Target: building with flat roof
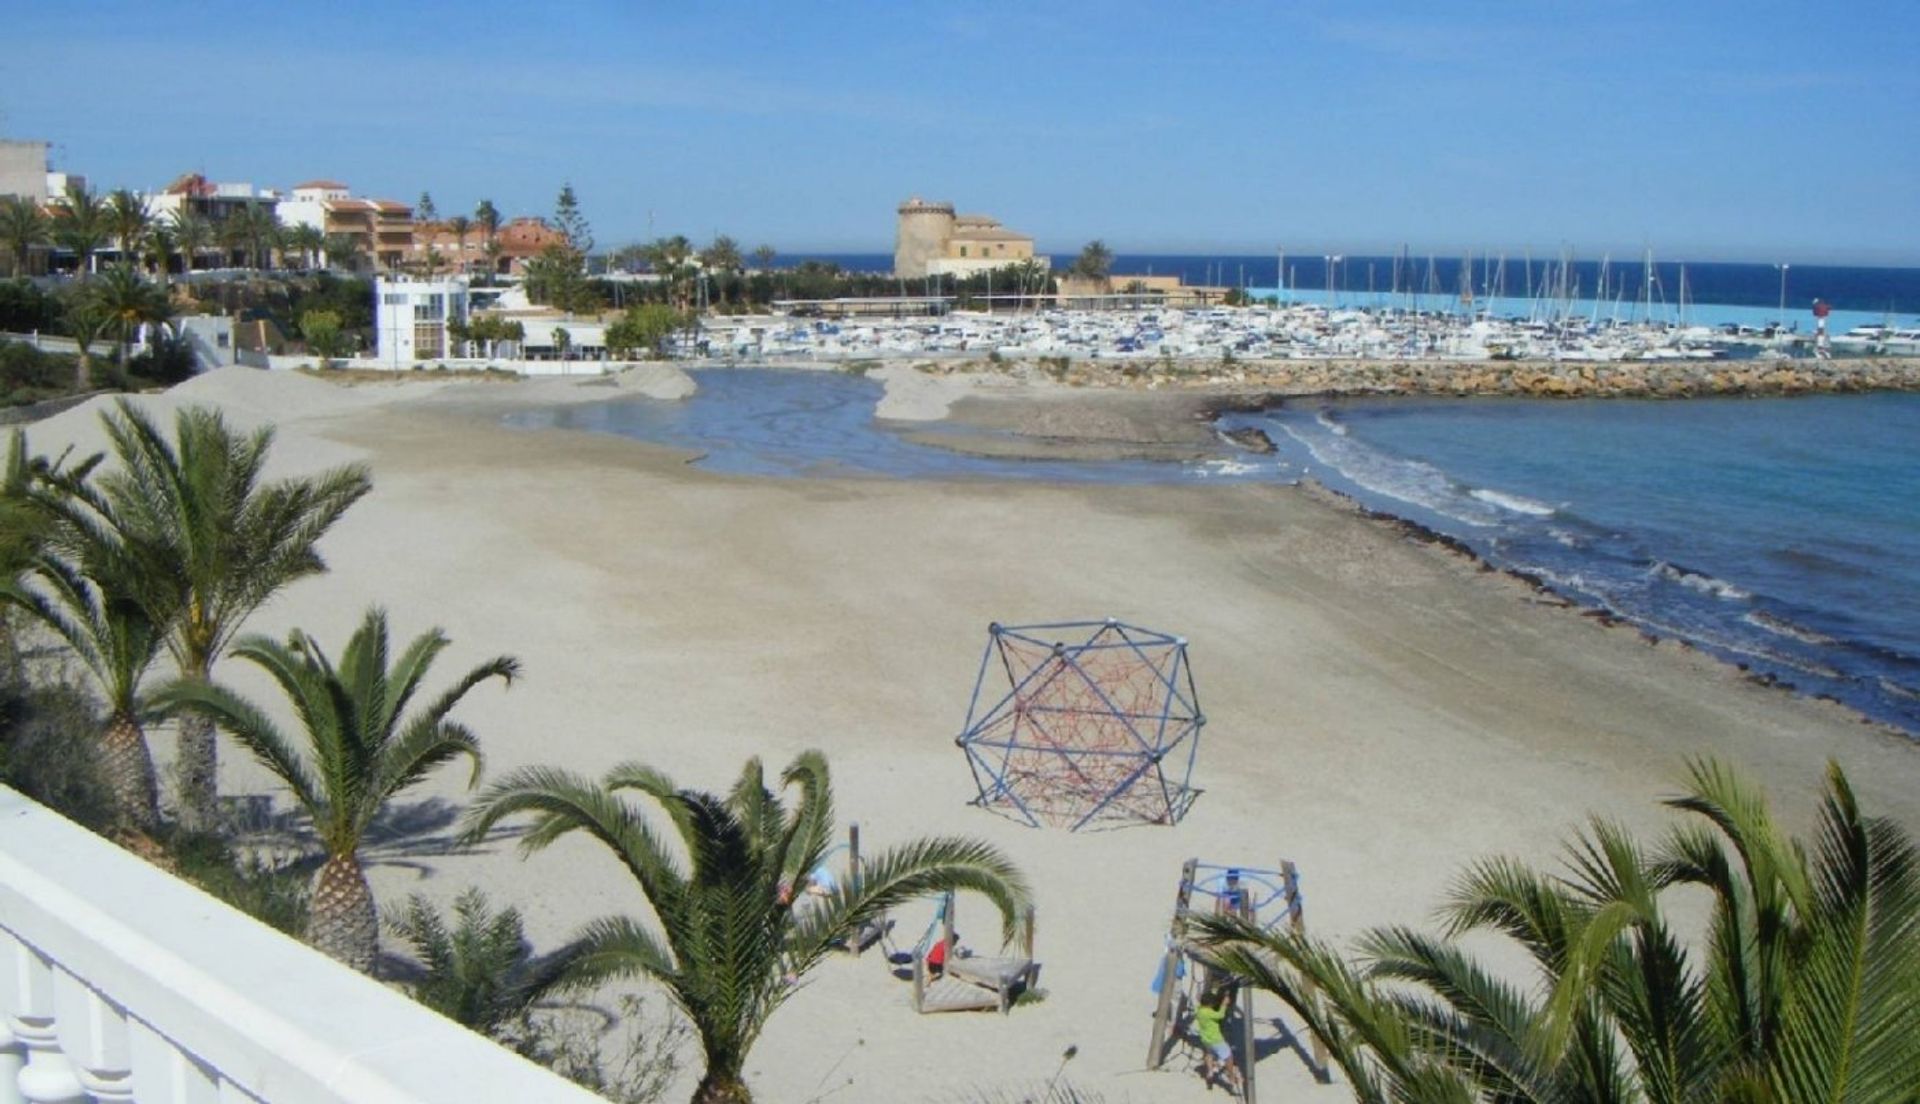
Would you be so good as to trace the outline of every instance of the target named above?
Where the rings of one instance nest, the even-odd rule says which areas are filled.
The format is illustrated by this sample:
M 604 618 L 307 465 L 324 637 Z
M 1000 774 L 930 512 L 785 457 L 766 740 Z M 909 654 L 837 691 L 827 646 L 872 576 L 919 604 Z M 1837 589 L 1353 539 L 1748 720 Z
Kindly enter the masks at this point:
M 449 323 L 464 323 L 469 315 L 468 282 L 463 279 L 420 280 L 404 278 L 380 278 L 375 283 L 375 342 L 377 359 L 395 367 L 453 355 L 448 332 Z
M 277 208 L 283 224 L 310 226 L 326 236 L 340 238 L 351 244 L 354 270 L 388 272 L 400 269 L 414 249 L 415 233 L 412 206 L 396 201 L 353 197 L 346 183 L 321 178 L 296 185 Z
M 22 196 L 39 204 L 47 200 L 49 142 L 33 140 L 0 140 L 0 196 Z
M 934 275 L 965 276 L 1035 259 L 1042 267 L 1050 267 L 1050 258 L 1035 254 L 1033 237 L 1007 228 L 991 216 L 976 214 L 956 214 L 953 204 L 939 201 L 923 201 L 917 195 L 899 206 L 895 255 L 895 275 L 902 278 L 923 278 Z

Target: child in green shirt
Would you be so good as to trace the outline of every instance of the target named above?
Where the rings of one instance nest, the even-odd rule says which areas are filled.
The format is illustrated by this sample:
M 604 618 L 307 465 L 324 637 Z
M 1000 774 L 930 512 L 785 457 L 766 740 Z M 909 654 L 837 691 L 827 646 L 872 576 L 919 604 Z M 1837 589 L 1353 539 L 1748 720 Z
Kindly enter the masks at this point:
M 1230 1089 L 1237 1095 L 1244 1095 L 1244 1087 L 1241 1075 L 1224 1035 L 1223 1026 L 1231 1006 L 1233 991 L 1231 987 L 1223 987 L 1200 1004 L 1193 1013 L 1193 1028 L 1203 1050 L 1204 1076 L 1209 1085 L 1215 1081 L 1217 1069 L 1224 1066 Z

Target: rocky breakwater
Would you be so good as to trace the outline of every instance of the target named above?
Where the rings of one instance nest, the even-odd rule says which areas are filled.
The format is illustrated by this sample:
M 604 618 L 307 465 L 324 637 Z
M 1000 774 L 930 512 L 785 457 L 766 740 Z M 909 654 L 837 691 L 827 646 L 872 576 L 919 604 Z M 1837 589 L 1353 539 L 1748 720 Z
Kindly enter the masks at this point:
M 969 362 L 915 365 L 922 373 L 947 374 L 981 371 L 1076 387 L 1145 390 L 1206 390 L 1255 391 L 1279 395 L 1379 395 L 1383 394 L 1576 398 L 1679 398 L 1717 396 L 1775 396 L 1892 390 L 1920 391 L 1920 359 L 1620 361 L 1616 362 L 1375 360 L 1111 361 L 1058 358 L 1038 362 L 991 365 Z

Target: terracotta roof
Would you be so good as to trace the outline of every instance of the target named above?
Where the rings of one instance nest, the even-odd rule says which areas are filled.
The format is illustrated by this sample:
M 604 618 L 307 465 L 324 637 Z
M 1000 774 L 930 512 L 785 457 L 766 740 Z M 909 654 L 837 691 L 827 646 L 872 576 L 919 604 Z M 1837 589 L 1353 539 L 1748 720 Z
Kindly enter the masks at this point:
M 411 206 L 397 201 L 387 200 L 371 200 L 372 205 L 383 213 L 401 213 L 410 215 L 412 211 Z
M 326 190 L 339 190 L 343 191 L 348 189 L 347 185 L 333 180 L 319 179 L 298 184 L 294 186 L 294 190 L 311 190 L 315 189 Z
M 170 195 L 185 195 L 199 197 L 211 196 L 216 192 L 215 186 L 199 173 L 187 173 L 178 177 L 164 189 L 164 193 Z

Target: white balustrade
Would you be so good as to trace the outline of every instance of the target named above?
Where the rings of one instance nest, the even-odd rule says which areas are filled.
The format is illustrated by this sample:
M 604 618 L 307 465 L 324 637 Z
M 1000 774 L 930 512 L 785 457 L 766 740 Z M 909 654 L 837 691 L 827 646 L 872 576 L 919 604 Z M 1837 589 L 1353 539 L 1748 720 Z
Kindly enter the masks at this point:
M 0 1104 L 396 1104 L 493 1100 L 593 1104 L 595 1096 L 263 925 L 6 788 L 0 786 Z

